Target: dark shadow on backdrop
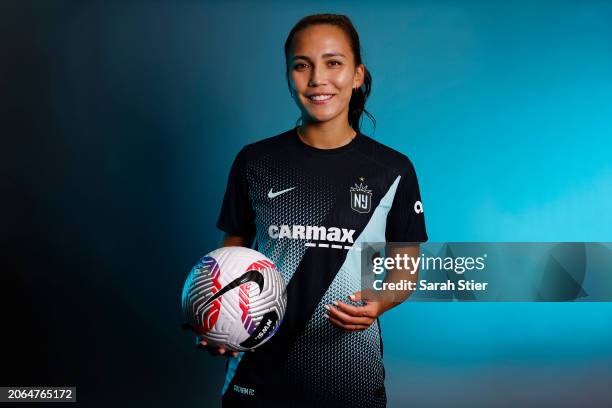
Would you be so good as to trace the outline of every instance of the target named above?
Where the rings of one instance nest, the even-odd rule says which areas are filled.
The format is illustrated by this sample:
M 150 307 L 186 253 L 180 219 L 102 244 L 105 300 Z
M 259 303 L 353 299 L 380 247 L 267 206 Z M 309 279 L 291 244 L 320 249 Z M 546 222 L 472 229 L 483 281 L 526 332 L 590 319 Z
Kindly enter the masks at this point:
M 221 193 L 211 194 L 181 160 L 194 160 L 202 153 L 193 142 L 204 137 L 191 131 L 199 125 L 198 102 L 180 92 L 193 86 L 182 75 L 180 65 L 168 78 L 167 65 L 154 64 L 176 43 L 197 38 L 165 38 L 169 33 L 156 29 L 156 23 L 140 18 L 138 6 L 124 8 L 134 25 L 118 42 L 131 57 L 125 60 L 105 43 L 116 34 L 105 18 L 119 9 L 78 2 L 9 2 L 0 5 L 2 52 L 0 75 L 2 90 L 2 151 L 3 175 L 1 183 L 2 305 L 2 385 L 76 385 L 78 400 L 89 406 L 108 406 L 125 400 L 149 406 L 213 405 L 221 386 L 224 362 L 195 349 L 193 336 L 180 331 L 180 290 L 190 268 L 203 252 L 218 247 L 220 235 L 201 232 L 214 224 Z M 206 213 L 209 225 L 197 225 L 191 218 L 195 209 Z M 208 202 L 194 203 L 193 198 L 208 193 Z M 204 55 L 192 55 L 194 62 L 204 61 Z M 196 146 L 190 157 L 185 146 Z M 212 162 L 207 170 L 220 172 Z M 157 44 L 153 53 L 150 42 Z

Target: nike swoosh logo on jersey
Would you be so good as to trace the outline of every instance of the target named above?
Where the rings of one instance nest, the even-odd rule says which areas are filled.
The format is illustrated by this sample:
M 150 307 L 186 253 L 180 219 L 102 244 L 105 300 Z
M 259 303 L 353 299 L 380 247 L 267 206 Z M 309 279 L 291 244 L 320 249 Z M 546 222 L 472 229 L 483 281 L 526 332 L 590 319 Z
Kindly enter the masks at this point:
M 296 188 L 297 187 L 293 187 L 287 189 L 275 192 L 274 193 L 272 188 L 271 188 L 267 196 L 271 199 L 276 197 L 282 194 L 290 191 Z

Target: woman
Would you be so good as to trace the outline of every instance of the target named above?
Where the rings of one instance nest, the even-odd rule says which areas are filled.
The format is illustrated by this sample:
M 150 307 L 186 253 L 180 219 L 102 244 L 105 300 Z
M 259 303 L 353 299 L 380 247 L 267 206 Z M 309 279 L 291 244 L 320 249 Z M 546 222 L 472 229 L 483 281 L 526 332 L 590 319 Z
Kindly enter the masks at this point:
M 361 301 L 359 255 L 353 245 L 363 242 L 423 242 L 427 239 L 417 178 L 410 160 L 402 154 L 373 140 L 359 131 L 360 116 L 366 112 L 365 103 L 371 88 L 371 76 L 361 61 L 359 37 L 349 19 L 343 15 L 322 14 L 305 17 L 294 26 L 285 42 L 286 72 L 290 92 L 301 112 L 302 126 L 244 147 L 234 159 L 217 227 L 226 232 L 224 246 L 253 246 L 276 263 L 287 285 L 288 305 L 283 323 L 272 339 L 253 352 L 230 354 L 223 391 L 223 406 L 381 407 L 386 406 L 381 338 L 378 317 L 397 303 L 382 301 Z M 201 345 L 225 355 L 225 348 L 213 348 L 201 339 Z M 417 245 L 406 250 L 410 255 L 419 254 Z

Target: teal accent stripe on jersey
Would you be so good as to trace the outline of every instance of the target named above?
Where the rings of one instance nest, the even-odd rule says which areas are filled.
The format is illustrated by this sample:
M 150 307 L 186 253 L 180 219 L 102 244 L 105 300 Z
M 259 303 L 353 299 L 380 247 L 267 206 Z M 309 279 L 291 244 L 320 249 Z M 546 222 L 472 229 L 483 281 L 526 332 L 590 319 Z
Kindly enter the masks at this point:
M 221 396 L 223 396 L 228 388 L 230 383 L 233 378 L 240 361 L 245 353 L 243 352 L 239 352 L 237 357 L 230 357 L 224 383 L 221 393 Z
M 339 270 L 345 269 L 350 270 L 360 276 L 361 250 L 361 243 L 368 242 L 386 242 L 386 224 L 388 212 L 390 211 L 401 176 L 398 176 L 385 195 L 380 201 L 367 224 L 355 241 L 352 247 L 348 252 L 345 261 Z

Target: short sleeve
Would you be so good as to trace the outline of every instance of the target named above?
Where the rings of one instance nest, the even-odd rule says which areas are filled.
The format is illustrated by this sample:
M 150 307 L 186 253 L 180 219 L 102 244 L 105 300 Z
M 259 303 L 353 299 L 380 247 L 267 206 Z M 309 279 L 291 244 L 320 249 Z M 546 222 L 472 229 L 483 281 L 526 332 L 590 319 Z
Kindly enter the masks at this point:
M 426 242 L 428 238 L 425 225 L 423 206 L 421 199 L 419 186 L 415 170 L 411 162 L 408 162 L 406 172 L 401 176 L 391 208 L 388 214 L 386 226 L 386 238 L 387 242 Z
M 246 167 L 244 155 L 244 151 L 242 149 L 237 155 L 231 167 L 219 217 L 217 223 L 217 227 L 228 234 L 233 235 L 251 238 L 255 236 L 255 216 L 248 193 L 248 184 L 246 174 Z

